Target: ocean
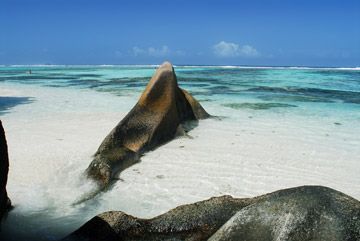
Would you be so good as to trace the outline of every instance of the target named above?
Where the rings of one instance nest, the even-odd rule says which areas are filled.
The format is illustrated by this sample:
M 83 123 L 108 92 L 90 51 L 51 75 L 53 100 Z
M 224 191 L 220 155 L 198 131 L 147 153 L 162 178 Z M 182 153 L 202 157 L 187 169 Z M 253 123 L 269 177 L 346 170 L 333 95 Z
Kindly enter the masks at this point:
M 108 133 L 133 107 L 158 66 L 0 66 L 0 118 L 3 122 L 9 146 L 10 166 L 8 185 L 8 194 L 15 208 L 8 215 L 2 226 L 0 240 L 56 240 L 75 230 L 92 217 L 104 211 L 119 210 L 135 216 L 147 218 L 161 214 L 176 206 L 222 195 L 230 195 L 238 197 L 251 197 L 280 189 L 303 185 L 324 185 L 343 192 L 360 200 L 360 68 L 255 67 L 227 66 L 175 66 L 179 86 L 189 91 L 214 118 L 200 121 L 187 137 L 178 138 L 144 155 L 139 163 L 132 166 L 120 174 L 120 178 L 111 189 L 80 205 L 72 205 L 95 186 L 83 174 L 97 148 Z

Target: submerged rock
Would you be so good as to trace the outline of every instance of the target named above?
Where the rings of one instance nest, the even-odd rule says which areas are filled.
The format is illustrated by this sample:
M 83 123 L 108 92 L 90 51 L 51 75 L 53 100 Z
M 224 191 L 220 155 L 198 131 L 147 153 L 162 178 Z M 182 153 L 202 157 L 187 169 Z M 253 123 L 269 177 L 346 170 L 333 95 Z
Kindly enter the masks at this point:
M 274 240 L 342 240 L 360 240 L 360 202 L 344 194 L 329 188 L 318 186 L 304 186 L 279 191 L 253 198 L 238 199 L 227 196 L 218 197 L 192 204 L 180 206 L 160 216 L 150 219 L 139 219 L 121 212 L 112 211 L 101 214 L 93 218 L 79 229 L 64 239 L 64 241 L 127 240 L 208 240 L 245 240 L 249 241 Z
M 228 107 L 235 109 L 246 109 L 261 110 L 265 110 L 273 108 L 282 108 L 293 107 L 297 107 L 298 106 L 289 104 L 281 103 L 264 103 L 260 102 L 258 103 L 233 103 L 223 104 L 223 106 Z
M 0 121 L 0 221 L 7 210 L 11 207 L 11 203 L 9 197 L 8 199 L 6 188 L 9 165 L 8 153 L 7 144 L 4 131 L 1 120 Z
M 203 119 L 210 116 L 195 99 L 188 93 L 178 87 L 177 79 L 173 67 L 169 62 L 164 62 L 158 69 L 155 74 L 151 79 L 138 102 L 122 121 L 109 133 L 100 146 L 97 151 L 92 162 L 87 169 L 88 176 L 98 181 L 101 186 L 107 186 L 115 175 L 129 166 L 137 162 L 141 154 L 169 141 L 175 137 L 177 133 L 183 133 L 181 125 L 186 121 Z

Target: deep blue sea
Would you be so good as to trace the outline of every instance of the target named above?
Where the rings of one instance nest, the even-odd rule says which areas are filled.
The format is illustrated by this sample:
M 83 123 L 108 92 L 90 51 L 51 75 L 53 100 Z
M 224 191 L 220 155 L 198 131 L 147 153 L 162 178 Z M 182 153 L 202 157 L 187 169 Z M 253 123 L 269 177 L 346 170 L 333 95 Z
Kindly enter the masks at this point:
M 303 185 L 325 185 L 360 199 L 360 68 L 249 67 L 231 66 L 174 66 L 179 86 L 189 91 L 211 115 L 221 117 L 200 121 L 187 137 L 178 138 L 144 155 L 139 163 L 120 173 L 120 179 L 110 190 L 81 205 L 72 205 L 95 186 L 82 175 L 101 141 L 135 104 L 150 79 L 158 66 L 0 66 L 0 118 L 4 124 L 9 148 L 10 168 L 7 188 L 14 207 L 1 227 L 0 240 L 29 241 L 47 241 L 58 240 L 79 227 L 92 217 L 104 211 L 119 210 L 135 216 L 147 218 L 161 214 L 176 206 L 226 194 L 238 197 L 250 197 L 285 188 Z

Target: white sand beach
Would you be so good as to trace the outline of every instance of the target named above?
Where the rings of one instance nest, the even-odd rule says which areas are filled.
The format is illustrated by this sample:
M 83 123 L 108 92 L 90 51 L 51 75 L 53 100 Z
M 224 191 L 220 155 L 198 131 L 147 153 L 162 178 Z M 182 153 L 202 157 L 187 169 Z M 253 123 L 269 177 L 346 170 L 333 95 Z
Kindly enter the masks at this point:
M 153 217 L 179 205 L 227 194 L 237 197 L 250 197 L 285 188 L 303 185 L 322 185 L 331 187 L 359 199 L 360 195 L 359 163 L 360 149 L 360 128 L 352 128 L 354 119 L 340 119 L 328 116 L 320 120 L 306 116 L 301 117 L 274 111 L 267 114 L 261 112 L 231 109 L 226 107 L 221 108 L 211 102 L 202 103 L 209 113 L 222 116 L 222 120 L 216 119 L 203 120 L 189 133 L 189 137 L 180 137 L 146 154 L 141 158 L 141 162 L 132 166 L 121 173 L 120 178 L 109 191 L 101 194 L 92 200 L 76 206 L 71 205 L 94 186 L 82 175 L 91 161 L 92 156 L 105 136 L 126 114 L 137 101 L 138 96 L 127 96 L 119 97 L 104 93 L 87 90 L 41 87 L 14 84 L 2 84 L 0 95 L 27 96 L 36 98 L 33 103 L 16 106 L 11 112 L 1 117 L 6 131 L 10 156 L 10 168 L 8 186 L 8 192 L 16 209 L 10 213 L 4 226 L 12 227 L 15 222 L 26 227 L 34 215 L 44 215 L 31 225 L 51 230 L 60 237 L 65 233 L 74 230 L 90 218 L 101 212 L 111 210 L 119 210 L 138 217 Z M 63 230 L 56 228 L 65 219 L 67 223 Z M 333 122 L 342 122 L 340 126 Z

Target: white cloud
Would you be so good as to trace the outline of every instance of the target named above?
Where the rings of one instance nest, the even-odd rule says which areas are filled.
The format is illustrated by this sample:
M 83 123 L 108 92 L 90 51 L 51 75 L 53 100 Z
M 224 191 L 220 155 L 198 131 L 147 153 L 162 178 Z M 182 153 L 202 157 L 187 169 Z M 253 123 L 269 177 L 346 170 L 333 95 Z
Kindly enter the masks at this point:
M 165 45 L 161 47 L 162 48 L 157 49 L 153 47 L 150 47 L 148 50 L 148 54 L 151 56 L 159 57 L 168 55 L 170 52 L 170 48 L 169 50 L 168 46 Z
M 256 57 L 260 55 L 260 53 L 253 47 L 249 45 L 244 45 L 242 46 L 238 44 L 229 42 L 221 41 L 213 46 L 213 51 L 216 56 L 221 57 L 235 57 L 239 56 L 244 57 Z
M 181 51 L 174 51 L 176 52 L 171 51 L 169 47 L 165 45 L 164 45 L 159 48 L 151 47 L 147 48 L 141 48 L 136 46 L 132 48 L 132 55 L 136 57 L 145 55 L 155 57 L 162 57 L 167 56 L 171 54 L 180 55 L 180 53 L 184 53 Z
M 245 45 L 241 47 L 241 53 L 246 56 L 250 56 L 255 57 L 260 55 L 258 51 L 253 47 L 249 45 Z
M 132 52 L 134 56 L 136 56 L 143 55 L 145 52 L 145 50 L 140 48 L 136 46 L 132 48 Z

